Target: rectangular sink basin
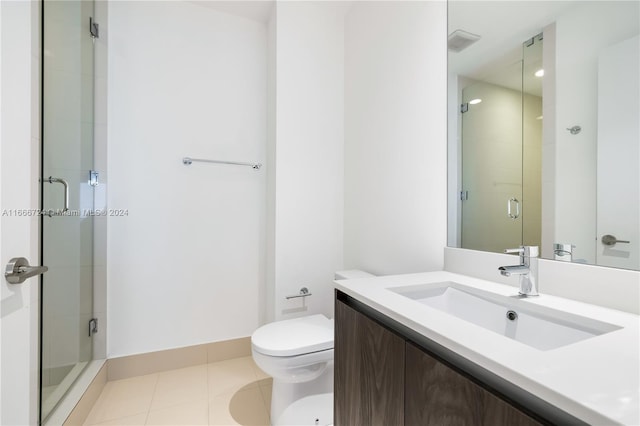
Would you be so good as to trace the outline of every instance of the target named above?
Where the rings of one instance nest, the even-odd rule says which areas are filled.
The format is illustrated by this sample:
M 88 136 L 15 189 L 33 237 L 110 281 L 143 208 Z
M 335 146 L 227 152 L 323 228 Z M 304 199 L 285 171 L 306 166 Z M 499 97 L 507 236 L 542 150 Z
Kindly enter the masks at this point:
M 551 350 L 620 329 L 621 327 L 588 318 L 525 302 L 518 297 L 502 296 L 453 282 L 442 282 L 429 284 L 390 288 L 388 290 L 471 323 L 540 350 Z

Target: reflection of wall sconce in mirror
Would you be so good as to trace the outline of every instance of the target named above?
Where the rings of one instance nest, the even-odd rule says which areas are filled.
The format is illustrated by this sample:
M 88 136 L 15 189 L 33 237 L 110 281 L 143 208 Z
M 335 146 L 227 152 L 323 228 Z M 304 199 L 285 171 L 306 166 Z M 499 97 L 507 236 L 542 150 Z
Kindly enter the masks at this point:
M 573 135 L 576 135 L 580 133 L 582 129 L 580 128 L 582 127 L 575 125 L 577 126 L 574 126 L 566 129 Z

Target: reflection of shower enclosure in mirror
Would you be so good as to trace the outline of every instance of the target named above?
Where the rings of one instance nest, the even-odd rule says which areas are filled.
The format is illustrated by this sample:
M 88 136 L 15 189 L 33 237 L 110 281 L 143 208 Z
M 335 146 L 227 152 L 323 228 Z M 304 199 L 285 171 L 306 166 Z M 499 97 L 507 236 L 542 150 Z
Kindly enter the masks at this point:
M 493 72 L 484 79 L 462 81 L 461 138 L 462 191 L 461 196 L 461 247 L 478 250 L 497 252 L 523 244 L 540 246 L 541 152 L 542 130 L 542 110 L 540 77 L 535 77 L 534 73 L 541 68 L 541 37 L 536 36 L 524 44 L 522 59 Z
M 542 163 L 543 117 L 542 90 L 544 77 L 543 58 L 543 42 L 542 33 L 523 43 L 523 61 L 522 90 L 523 94 L 522 113 L 523 126 L 522 133 L 522 183 L 523 195 L 522 230 L 522 244 L 541 247 L 542 221 Z
M 93 167 L 93 107 L 94 67 L 93 42 L 89 29 L 89 20 L 93 13 L 93 1 L 43 1 L 43 67 L 42 208 L 53 213 L 42 217 L 42 259 L 50 270 L 42 280 L 41 375 L 41 419 L 45 420 L 92 358 L 92 340 L 89 334 L 89 322 L 93 317 L 93 219 L 90 213 L 93 208 L 93 187 L 88 183 L 90 171 Z
M 522 238 L 521 226 L 522 222 L 518 205 L 522 199 L 522 116 L 521 112 L 522 96 L 519 91 L 484 82 L 476 82 L 463 90 L 463 105 L 474 99 L 482 99 L 481 103 L 469 105 L 469 111 L 462 113 L 462 179 L 465 196 L 462 205 L 462 247 L 471 249 L 495 252 L 520 245 Z M 521 63 L 513 65 L 521 70 Z M 511 207 L 511 217 L 507 214 Z

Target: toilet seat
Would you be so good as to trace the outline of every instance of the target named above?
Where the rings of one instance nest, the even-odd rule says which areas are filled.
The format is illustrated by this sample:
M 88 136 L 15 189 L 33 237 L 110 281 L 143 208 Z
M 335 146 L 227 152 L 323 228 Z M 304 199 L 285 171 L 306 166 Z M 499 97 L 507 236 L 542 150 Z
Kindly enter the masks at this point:
M 254 332 L 251 338 L 253 350 L 262 354 L 277 357 L 288 357 L 332 349 L 334 345 L 334 338 L 333 321 L 322 315 L 318 314 L 310 316 L 274 322 L 263 326 Z

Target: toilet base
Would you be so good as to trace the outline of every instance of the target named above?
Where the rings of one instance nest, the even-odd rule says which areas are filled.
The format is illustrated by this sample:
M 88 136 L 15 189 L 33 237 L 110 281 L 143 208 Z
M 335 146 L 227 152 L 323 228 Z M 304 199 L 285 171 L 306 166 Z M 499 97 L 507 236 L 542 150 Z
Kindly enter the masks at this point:
M 309 426 L 319 425 L 324 426 L 333 423 L 333 362 L 329 362 L 323 374 L 314 380 L 302 383 L 288 383 L 273 379 L 271 410 L 271 425 L 276 426 L 292 425 Z

